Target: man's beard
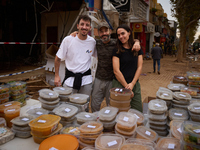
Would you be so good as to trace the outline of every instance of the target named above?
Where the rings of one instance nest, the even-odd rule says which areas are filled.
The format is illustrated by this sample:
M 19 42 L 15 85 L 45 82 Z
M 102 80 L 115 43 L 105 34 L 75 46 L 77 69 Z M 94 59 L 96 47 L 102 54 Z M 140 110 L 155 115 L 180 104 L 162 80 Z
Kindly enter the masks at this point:
M 81 30 L 85 30 L 87 33 L 85 34 L 80 34 L 83 36 L 87 36 L 88 33 L 88 30 L 83 29 Z
M 104 35 L 100 37 L 102 41 L 102 42 L 106 42 L 110 40 L 110 35 Z M 105 36 L 108 37 L 104 39 L 103 37 Z

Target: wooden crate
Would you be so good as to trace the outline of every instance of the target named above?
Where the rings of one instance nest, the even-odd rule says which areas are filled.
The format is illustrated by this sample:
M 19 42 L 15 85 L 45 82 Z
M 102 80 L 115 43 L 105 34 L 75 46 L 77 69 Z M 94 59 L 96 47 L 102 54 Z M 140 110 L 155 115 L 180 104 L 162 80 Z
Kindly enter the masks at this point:
M 44 88 L 48 89 L 52 89 L 54 87 L 50 85 L 43 79 L 38 79 L 36 80 L 32 80 L 26 81 L 27 88 L 28 94 L 32 95 L 33 94 L 36 92 L 37 92 L 42 89 L 46 89 Z

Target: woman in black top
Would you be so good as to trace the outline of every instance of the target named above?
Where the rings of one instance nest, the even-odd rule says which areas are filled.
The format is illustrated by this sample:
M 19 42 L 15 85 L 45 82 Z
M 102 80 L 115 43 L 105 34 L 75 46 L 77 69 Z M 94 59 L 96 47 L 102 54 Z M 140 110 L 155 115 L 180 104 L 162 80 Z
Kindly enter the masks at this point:
M 113 59 L 112 57 L 113 65 L 113 69 L 115 76 L 112 83 L 113 87 L 123 87 L 129 89 L 133 92 L 131 100 L 131 108 L 137 109 L 138 110 L 142 112 L 142 107 L 141 94 L 140 85 L 138 80 L 142 70 L 143 61 L 143 57 L 142 55 L 143 53 L 141 49 L 137 53 L 137 51 L 131 49 L 134 43 L 134 42 L 131 29 L 126 25 L 124 24 L 119 26 L 116 30 L 117 38 L 117 46 L 113 51 Z

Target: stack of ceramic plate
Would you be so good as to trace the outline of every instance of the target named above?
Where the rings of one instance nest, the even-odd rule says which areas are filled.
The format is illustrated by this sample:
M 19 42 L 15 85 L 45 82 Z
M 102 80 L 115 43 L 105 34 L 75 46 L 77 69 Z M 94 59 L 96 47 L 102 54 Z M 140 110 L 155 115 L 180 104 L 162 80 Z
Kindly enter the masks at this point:
M 48 89 L 43 89 L 39 91 L 39 95 L 40 97 L 38 98 L 42 105 L 42 108 L 46 109 L 51 111 L 52 110 L 59 105 L 59 102 L 60 100 L 58 96 L 60 95 L 56 92 Z
M 148 121 L 147 126 L 153 130 L 159 135 L 162 136 L 166 136 L 168 134 L 167 125 L 167 109 L 166 102 L 163 100 L 157 99 L 153 99 L 155 100 L 151 100 L 148 105 Z

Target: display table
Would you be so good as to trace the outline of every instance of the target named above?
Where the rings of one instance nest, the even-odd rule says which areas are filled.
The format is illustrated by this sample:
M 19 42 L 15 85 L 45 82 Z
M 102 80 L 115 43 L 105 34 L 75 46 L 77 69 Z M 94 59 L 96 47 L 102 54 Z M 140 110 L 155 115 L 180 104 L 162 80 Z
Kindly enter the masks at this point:
M 0 150 L 37 150 L 39 148 L 39 144 L 38 144 L 34 142 L 32 137 L 26 139 L 15 137 L 14 139 L 4 144 L 0 145 Z M 27 100 L 27 104 L 21 108 L 20 113 L 21 117 L 22 115 L 26 115 L 26 112 L 31 109 L 36 108 L 40 108 L 41 106 L 41 102 L 37 100 L 32 99 L 28 99 L 30 100 Z
M 16 137 L 14 139 L 2 145 L 0 145 L 0 150 L 38 150 L 39 146 L 40 145 L 34 142 L 32 137 L 25 139 L 20 138 Z

